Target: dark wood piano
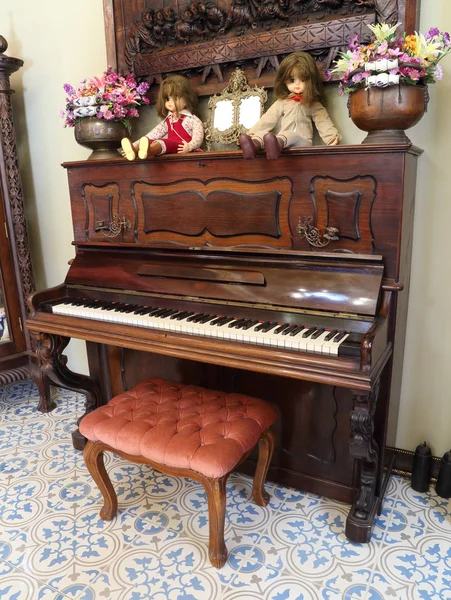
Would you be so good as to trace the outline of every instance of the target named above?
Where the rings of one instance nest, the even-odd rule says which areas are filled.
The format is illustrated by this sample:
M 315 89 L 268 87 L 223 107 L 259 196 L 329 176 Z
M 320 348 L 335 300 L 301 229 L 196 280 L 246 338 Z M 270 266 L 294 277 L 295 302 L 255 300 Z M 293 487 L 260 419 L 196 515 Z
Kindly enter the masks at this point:
M 386 445 L 394 443 L 405 331 L 416 165 L 419 150 L 409 145 L 302 148 L 285 154 L 275 162 L 262 156 L 245 162 L 239 152 L 191 154 L 130 163 L 122 159 L 65 163 L 69 179 L 76 254 L 63 285 L 31 295 L 28 327 L 37 339 L 41 370 L 56 384 L 86 393 L 86 412 L 148 376 L 156 376 L 256 395 L 276 404 L 280 416 L 276 425 L 277 444 L 269 479 L 352 504 L 345 528 L 349 540 L 368 542 L 376 513 L 380 511 L 392 459 Z M 71 372 L 62 353 L 71 337 L 87 340 L 90 377 Z M 82 449 L 84 439 L 74 431 L 74 447 Z M 248 472 L 254 466 L 251 460 L 241 466 Z

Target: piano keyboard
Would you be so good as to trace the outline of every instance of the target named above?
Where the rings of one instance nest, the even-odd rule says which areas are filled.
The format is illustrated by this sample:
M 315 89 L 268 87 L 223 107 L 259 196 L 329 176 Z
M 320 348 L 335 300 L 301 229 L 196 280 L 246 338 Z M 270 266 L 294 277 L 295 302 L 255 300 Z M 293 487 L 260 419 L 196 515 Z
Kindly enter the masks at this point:
M 84 299 L 65 299 L 56 303 L 44 304 L 43 309 L 57 314 L 153 329 L 240 342 L 337 356 L 340 346 L 349 336 L 350 332 L 294 324 L 217 315 L 176 309 Z

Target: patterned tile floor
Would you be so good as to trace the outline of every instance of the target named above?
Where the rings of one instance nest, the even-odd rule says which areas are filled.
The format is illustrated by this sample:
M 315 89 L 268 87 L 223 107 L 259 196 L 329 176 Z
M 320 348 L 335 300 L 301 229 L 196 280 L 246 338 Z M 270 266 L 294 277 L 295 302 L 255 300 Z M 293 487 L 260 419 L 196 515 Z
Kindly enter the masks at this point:
M 207 553 L 208 522 L 204 491 L 198 483 L 159 474 L 144 466 L 132 465 L 110 454 L 105 462 L 118 494 L 120 510 L 113 522 L 103 522 L 98 515 L 101 504 L 100 494 L 84 466 L 82 454 L 72 448 L 70 434 L 85 402 L 81 395 L 54 389 L 58 408 L 48 416 L 36 412 L 38 391 L 31 381 L 23 381 L 0 388 L 0 599 L 11 600 L 140 600 L 451 600 L 451 502 L 436 496 L 432 487 L 428 494 L 413 493 L 406 479 L 392 477 L 382 515 L 377 521 L 371 543 L 359 545 L 348 542 L 343 532 L 348 505 L 280 486 L 267 484 L 272 500 L 265 509 L 250 502 L 251 479 L 237 473 L 229 478 L 226 535 L 229 557 L 224 569 L 216 570 L 209 563 Z

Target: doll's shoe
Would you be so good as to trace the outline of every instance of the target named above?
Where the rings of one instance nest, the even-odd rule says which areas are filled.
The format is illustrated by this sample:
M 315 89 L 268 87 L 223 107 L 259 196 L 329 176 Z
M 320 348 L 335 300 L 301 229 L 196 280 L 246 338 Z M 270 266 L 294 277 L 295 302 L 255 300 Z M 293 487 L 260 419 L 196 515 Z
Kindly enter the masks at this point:
M 146 159 L 148 156 L 149 143 L 149 139 L 145 136 L 141 138 L 140 139 L 138 145 L 138 157 L 141 159 Z
M 263 138 L 267 159 L 272 160 L 277 160 L 285 146 L 281 138 L 272 133 L 267 133 Z
M 257 151 L 260 150 L 260 145 L 257 140 L 252 139 L 249 135 L 245 134 L 241 134 L 239 137 L 239 144 L 243 152 L 243 159 L 251 159 L 255 158 Z
M 123 154 L 127 160 L 132 161 L 136 159 L 137 154 L 136 150 L 131 141 L 129 138 L 123 138 L 121 141 L 121 145 L 123 152 Z

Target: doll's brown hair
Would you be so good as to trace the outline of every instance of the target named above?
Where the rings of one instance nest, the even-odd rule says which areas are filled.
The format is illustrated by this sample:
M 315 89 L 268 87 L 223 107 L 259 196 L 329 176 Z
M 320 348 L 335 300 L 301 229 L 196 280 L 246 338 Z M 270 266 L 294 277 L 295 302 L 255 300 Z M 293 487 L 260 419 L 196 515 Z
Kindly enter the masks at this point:
M 303 93 L 303 100 L 304 104 L 309 105 L 316 101 L 323 102 L 324 95 L 321 77 L 315 61 L 310 54 L 303 52 L 296 52 L 287 56 L 282 62 L 277 73 L 274 88 L 274 93 L 277 99 L 286 99 L 290 93 L 285 83 L 291 76 L 296 76 L 305 82 L 305 89 Z
M 198 102 L 198 98 L 196 93 L 189 80 L 183 76 L 177 75 L 173 75 L 164 80 L 160 86 L 156 107 L 157 112 L 160 117 L 165 118 L 168 114 L 165 104 L 169 96 L 175 99 L 183 98 L 186 103 L 186 107 L 192 114 L 197 114 Z

